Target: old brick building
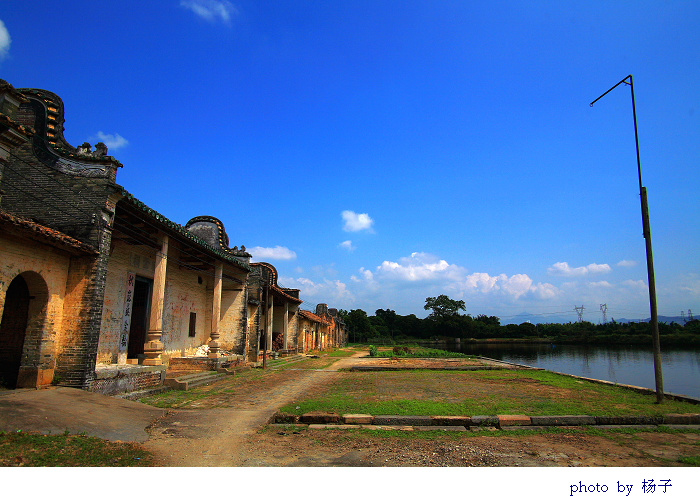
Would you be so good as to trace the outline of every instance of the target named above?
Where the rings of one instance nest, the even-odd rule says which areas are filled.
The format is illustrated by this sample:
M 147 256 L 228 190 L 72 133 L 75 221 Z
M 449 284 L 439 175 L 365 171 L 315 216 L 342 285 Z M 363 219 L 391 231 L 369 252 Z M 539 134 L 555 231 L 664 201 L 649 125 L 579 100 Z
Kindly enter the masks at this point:
M 251 255 L 241 246 L 230 247 L 228 235 L 221 220 L 210 216 L 195 217 L 182 227 L 141 202 L 116 182 L 120 162 L 108 155 L 106 145 L 72 147 L 63 137 L 64 106 L 60 97 L 46 90 L 18 89 L 0 80 L 0 366 L 3 370 L 0 378 L 6 386 L 33 387 L 55 383 L 112 393 L 152 386 L 163 381 L 168 364 L 208 347 L 209 363 L 233 358 L 256 361 L 262 349 L 291 353 L 306 349 L 299 290 L 280 288 L 276 269 L 268 263 L 250 263 Z M 324 327 L 336 327 L 320 347 L 344 344 L 342 322 L 331 309 L 320 312 Z
M 3 380 L 11 386 L 41 386 L 59 378 L 67 384 L 88 388 L 92 380 L 101 320 L 104 288 L 111 238 L 111 219 L 110 198 L 116 191 L 116 171 L 121 165 L 104 150 L 74 149 L 63 140 L 63 102 L 53 93 L 37 90 L 17 90 L 2 80 L 0 86 L 2 105 L 2 169 L 0 210 L 5 214 L 1 247 L 3 269 L 0 279 L 0 301 L 3 307 L 0 343 L 5 362 L 13 362 L 19 373 L 6 375 Z M 39 235 L 52 235 L 54 240 L 38 240 Z M 26 314 L 28 313 L 26 331 L 21 333 Z

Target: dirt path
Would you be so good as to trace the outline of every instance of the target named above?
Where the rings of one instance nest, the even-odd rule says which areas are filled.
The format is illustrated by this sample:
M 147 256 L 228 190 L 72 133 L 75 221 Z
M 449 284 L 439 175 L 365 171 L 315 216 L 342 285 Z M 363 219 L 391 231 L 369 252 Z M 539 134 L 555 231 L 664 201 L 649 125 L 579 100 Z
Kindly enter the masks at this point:
M 143 446 L 155 455 L 159 465 L 172 466 L 219 467 L 236 466 L 261 467 L 299 466 L 303 467 L 352 466 L 464 466 L 599 467 L 682 466 L 681 457 L 700 457 L 700 430 L 680 432 L 640 432 L 595 435 L 573 427 L 570 431 L 553 434 L 532 433 L 525 436 L 454 436 L 447 434 L 436 439 L 426 439 L 419 437 L 375 436 L 359 435 L 354 431 L 334 430 L 260 429 L 280 407 L 295 400 L 313 388 L 323 388 L 339 377 L 337 370 L 368 361 L 359 357 L 367 353 L 356 353 L 354 357 L 344 358 L 324 369 L 287 369 L 267 375 L 264 382 L 250 382 L 240 390 L 237 397 L 227 399 L 226 407 L 218 407 L 215 399 L 196 401 L 188 405 L 193 409 L 174 409 L 150 428 L 151 438 Z
M 322 386 L 332 379 L 332 375 L 340 368 L 346 368 L 361 362 L 360 357 L 367 354 L 359 351 L 354 356 L 341 359 L 323 370 L 285 371 L 283 381 L 273 388 L 262 390 L 243 403 L 241 408 L 189 409 L 170 410 L 164 418 L 156 422 L 149 430 L 151 437 L 143 446 L 153 453 L 163 465 L 172 466 L 220 467 L 227 466 L 258 465 L 251 458 L 258 451 L 251 449 L 250 443 L 251 437 L 260 427 L 266 424 L 275 412 L 282 406 L 290 402 L 313 387 Z

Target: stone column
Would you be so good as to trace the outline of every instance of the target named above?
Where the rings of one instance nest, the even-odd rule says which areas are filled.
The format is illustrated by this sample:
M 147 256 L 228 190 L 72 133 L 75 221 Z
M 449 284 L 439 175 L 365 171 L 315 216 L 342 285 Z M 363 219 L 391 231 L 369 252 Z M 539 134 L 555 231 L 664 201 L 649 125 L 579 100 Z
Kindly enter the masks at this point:
M 147 340 L 144 346 L 144 353 L 146 357 L 143 362 L 144 365 L 162 365 L 161 355 L 164 349 L 164 346 L 161 340 L 162 336 L 162 330 L 164 303 L 164 296 L 166 277 L 168 245 L 169 239 L 167 235 L 163 235 L 161 242 L 161 249 L 156 255 L 156 260 L 153 284 L 153 289 L 151 301 L 151 310 L 149 324 L 149 330 L 147 334 Z
M 268 351 L 272 351 L 273 334 L 274 322 L 274 297 L 270 296 L 268 299 L 267 314 L 268 312 L 267 325 L 266 329 L 267 331 L 267 345 L 266 347 Z
M 289 304 L 286 300 L 283 309 L 284 309 L 283 324 L 283 334 L 284 332 L 283 341 L 283 349 L 288 351 L 288 342 L 289 336 L 288 332 L 289 326 Z
M 217 262 L 215 266 L 214 285 L 213 300 L 211 322 L 211 332 L 209 344 L 209 352 L 208 356 L 211 358 L 216 358 L 220 357 L 219 348 L 220 350 L 220 342 L 218 341 L 220 336 L 219 327 L 221 312 L 222 282 L 223 266 L 221 262 Z

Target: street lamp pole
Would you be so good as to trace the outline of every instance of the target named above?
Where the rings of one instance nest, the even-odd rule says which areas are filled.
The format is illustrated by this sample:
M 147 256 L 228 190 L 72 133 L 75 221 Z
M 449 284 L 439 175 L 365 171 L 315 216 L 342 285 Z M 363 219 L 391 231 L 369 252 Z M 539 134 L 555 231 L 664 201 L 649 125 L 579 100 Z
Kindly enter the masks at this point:
M 643 230 L 646 246 L 646 255 L 651 318 L 652 335 L 654 352 L 654 365 L 657 403 L 663 402 L 664 394 L 660 342 L 658 323 L 657 301 L 653 257 L 651 231 L 649 215 L 647 191 L 642 182 L 642 174 L 635 98 L 633 76 L 630 74 L 589 104 L 591 107 L 599 100 L 621 84 L 630 85 L 631 92 L 637 160 L 638 175 L 641 204 Z

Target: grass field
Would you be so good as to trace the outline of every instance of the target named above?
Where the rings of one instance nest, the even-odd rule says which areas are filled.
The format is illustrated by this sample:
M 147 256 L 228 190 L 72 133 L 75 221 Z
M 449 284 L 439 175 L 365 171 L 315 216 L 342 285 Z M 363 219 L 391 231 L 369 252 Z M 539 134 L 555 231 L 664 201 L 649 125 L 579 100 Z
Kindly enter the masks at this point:
M 620 416 L 627 415 L 660 415 L 668 413 L 700 413 L 700 406 L 678 401 L 666 401 L 660 405 L 655 403 L 655 397 L 623 388 L 589 382 L 544 371 L 532 370 L 500 370 L 490 371 L 397 371 L 345 373 L 322 394 L 308 394 L 299 400 L 284 406 L 283 412 L 301 414 L 311 411 L 327 411 L 342 414 L 347 413 L 421 415 L 488 415 L 507 414 L 544 415 L 569 415 L 576 414 Z
M 48 435 L 17 432 L 0 432 L 0 466 L 59 467 L 146 467 L 152 465 L 152 456 L 136 443 L 115 443 L 92 437 L 77 435 Z

